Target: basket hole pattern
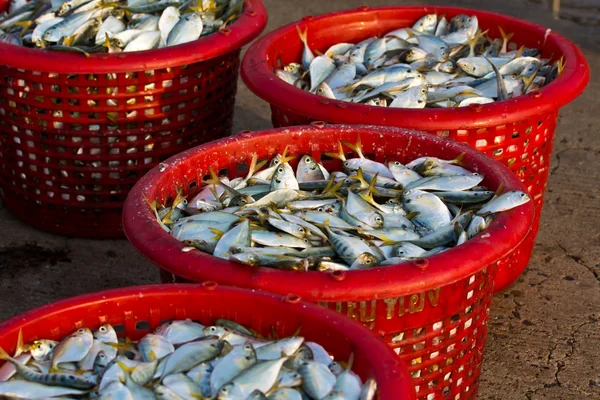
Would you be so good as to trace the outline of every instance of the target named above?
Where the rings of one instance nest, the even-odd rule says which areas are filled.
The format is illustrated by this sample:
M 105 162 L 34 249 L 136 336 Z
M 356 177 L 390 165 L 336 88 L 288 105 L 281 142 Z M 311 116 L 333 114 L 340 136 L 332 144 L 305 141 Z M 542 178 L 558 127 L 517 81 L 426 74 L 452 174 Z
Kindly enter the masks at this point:
M 0 66 L 0 183 L 4 188 L 5 196 L 14 197 L 13 201 L 7 200 L 7 206 L 19 216 L 35 214 L 34 225 L 45 225 L 52 230 L 58 224 L 74 226 L 74 220 L 87 217 L 86 224 L 101 225 L 98 216 L 113 212 L 118 214 L 128 192 L 142 175 L 163 160 L 192 146 L 230 134 L 239 66 L 239 50 L 214 59 L 194 64 L 162 69 L 124 73 L 92 74 L 61 74 L 26 71 Z
M 491 300 L 492 282 L 497 267 L 489 267 L 457 283 L 456 289 L 461 293 L 460 308 L 455 314 L 443 316 L 437 321 L 415 329 L 384 336 L 383 340 L 389 343 L 399 355 L 408 365 L 415 384 L 418 399 L 472 398 L 482 363 L 483 349 L 487 332 L 487 323 Z
M 483 152 L 504 164 L 516 174 L 525 185 L 534 199 L 537 216 L 541 212 L 543 197 L 549 174 L 550 160 L 558 114 L 558 109 L 549 113 L 533 116 L 525 120 L 503 125 L 472 129 L 447 130 L 431 132 L 441 137 L 453 139 L 467 144 Z M 304 116 L 271 105 L 272 117 L 272 122 L 275 127 L 310 124 L 313 120 Z

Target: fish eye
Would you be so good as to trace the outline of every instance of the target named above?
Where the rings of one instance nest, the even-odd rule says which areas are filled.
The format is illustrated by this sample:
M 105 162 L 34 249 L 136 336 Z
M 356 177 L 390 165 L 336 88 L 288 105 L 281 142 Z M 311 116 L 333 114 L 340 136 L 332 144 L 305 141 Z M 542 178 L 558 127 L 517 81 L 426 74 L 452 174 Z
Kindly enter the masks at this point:
M 216 327 L 211 327 L 210 330 L 212 332 L 216 332 Z
M 525 193 L 521 193 L 520 195 L 523 199 L 524 198 L 527 196 Z
M 106 355 L 102 353 L 103 354 L 100 354 L 97 356 L 103 359 L 106 358 Z
M 423 89 L 421 91 L 422 94 L 426 94 L 427 92 L 427 90 Z
M 299 232 L 304 232 L 305 231 L 304 228 L 300 227 L 298 229 Z
M 106 327 L 103 326 L 99 328 L 100 332 L 106 332 L 107 328 L 106 330 Z
M 406 254 L 405 253 L 402 249 L 401 251 L 398 251 L 398 254 L 402 256 Z
M 308 156 L 305 160 L 305 163 L 308 163 L 306 164 L 310 163 L 311 160 Z
M 309 240 L 305 238 L 304 240 L 303 238 L 303 242 L 305 243 L 309 243 Z
M 322 87 L 321 87 L 316 91 L 319 93 L 323 93 L 323 91 L 324 91 Z
M 473 65 L 472 71 L 475 72 L 476 71 L 476 67 L 474 66 Z
M 396 161 L 395 163 L 394 161 L 394 165 L 399 166 L 401 165 L 400 162 Z
M 37 346 L 38 347 L 36 348 L 41 350 L 42 348 L 42 344 L 38 344 Z
M 322 207 L 320 207 L 316 210 L 319 212 L 323 212 L 324 210 L 324 208 Z
M 344 162 L 344 166 L 348 167 L 349 166 L 349 162 Z
M 85 329 L 81 328 L 76 332 L 80 333 L 84 333 L 85 331 Z
M 283 168 L 279 168 L 278 171 L 280 173 L 284 173 L 285 172 Z
M 377 222 L 382 222 L 382 218 L 378 216 L 375 218 L 376 223 Z

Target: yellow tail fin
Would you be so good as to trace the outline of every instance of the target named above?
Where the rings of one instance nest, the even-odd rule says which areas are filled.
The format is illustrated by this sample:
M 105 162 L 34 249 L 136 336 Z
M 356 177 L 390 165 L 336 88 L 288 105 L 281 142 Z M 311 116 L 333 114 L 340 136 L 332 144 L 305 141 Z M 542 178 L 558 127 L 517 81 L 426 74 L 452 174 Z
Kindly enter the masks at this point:
M 336 153 L 328 152 L 324 153 L 325 155 L 342 161 L 346 161 L 346 159 L 341 142 L 338 141 L 338 152 Z
M 357 138 L 355 145 L 346 141 L 341 142 L 353 151 L 361 158 L 365 158 L 363 153 L 362 152 L 362 145 L 360 135 L 358 135 Z
M 307 41 L 308 27 L 303 33 L 300 29 L 299 26 L 296 26 L 299 37 L 302 42 L 306 45 L 307 45 Z
M 563 72 L 566 66 L 566 62 L 563 55 L 557 63 L 558 70 L 559 76 Z
M 498 26 L 498 28 L 502 37 L 503 43 L 502 50 L 501 48 L 501 53 L 506 53 L 507 51 L 507 47 L 510 40 L 514 35 L 514 33 L 512 33 L 506 34 L 500 26 Z
M 4 360 L 7 361 L 12 359 L 6 351 L 1 347 L 0 348 L 0 360 Z
M 296 156 L 287 156 L 287 154 L 289 146 L 286 146 L 280 160 L 280 165 L 286 164 L 287 163 L 292 160 L 296 158 Z

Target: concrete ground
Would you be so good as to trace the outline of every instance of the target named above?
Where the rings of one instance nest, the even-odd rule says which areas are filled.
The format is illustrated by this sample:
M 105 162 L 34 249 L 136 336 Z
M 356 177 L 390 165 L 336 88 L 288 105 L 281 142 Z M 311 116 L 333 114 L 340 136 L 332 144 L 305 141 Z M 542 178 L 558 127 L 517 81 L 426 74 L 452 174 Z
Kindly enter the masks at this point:
M 596 134 L 600 121 L 599 95 L 600 82 L 592 80 L 586 92 L 571 105 L 562 110 L 552 160 L 552 169 L 540 231 L 529 267 L 517 282 L 494 298 L 479 399 L 569 399 L 600 398 L 600 228 L 600 136 Z M 72 239 L 49 235 L 27 227 L 5 210 L 0 210 L 0 320 L 40 305 L 73 295 L 110 288 L 159 282 L 157 270 L 124 240 L 102 241 Z M 600 75 L 600 31 L 597 25 L 578 25 L 572 22 L 553 20 L 545 2 L 529 2 L 525 0 L 464 0 L 449 2 L 429 0 L 428 3 L 460 5 L 483 8 L 524 18 L 548 27 L 566 36 L 582 47 L 592 68 L 592 77 Z M 296 2 L 280 0 L 265 0 L 271 18 L 266 31 L 309 15 L 356 7 L 368 2 L 351 0 L 305 0 Z M 268 106 L 257 99 L 240 83 L 234 130 L 270 128 L 270 116 Z M 388 1 L 369 1 L 369 6 L 401 4 L 402 0 Z

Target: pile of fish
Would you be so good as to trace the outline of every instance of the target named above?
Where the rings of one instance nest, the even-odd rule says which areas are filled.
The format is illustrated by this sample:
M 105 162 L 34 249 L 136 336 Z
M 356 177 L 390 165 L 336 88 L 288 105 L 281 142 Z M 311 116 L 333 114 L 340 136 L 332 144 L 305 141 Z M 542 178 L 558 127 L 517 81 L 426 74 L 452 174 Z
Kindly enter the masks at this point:
M 298 30 L 304 48 L 301 62 L 285 65 L 283 69 L 274 71 L 279 78 L 297 87 L 327 98 L 376 106 L 400 108 L 433 108 L 463 107 L 472 104 L 484 104 L 516 97 L 530 92 L 550 83 L 561 73 L 565 66 L 562 59 L 550 65 L 550 60 L 539 58 L 540 49 L 522 47 L 517 50 L 509 50 L 509 41 L 513 34 L 507 34 L 499 27 L 502 39 L 488 37 L 487 31 L 481 31 L 477 17 L 460 14 L 449 20 L 444 16 L 429 13 L 420 19 L 410 28 L 406 27 L 394 30 L 380 37 L 370 37 L 357 44 L 349 43 L 339 43 L 332 46 L 322 54 L 311 49 L 307 42 L 307 31 Z
M 24 346 L 20 335 L 16 353 L 13 358 L 0 349 L 0 358 L 8 361 L 0 368 L 0 397 L 27 399 L 38 398 L 115 399 L 122 400 L 179 400 L 186 399 L 247 400 L 301 400 L 305 399 L 350 400 L 372 400 L 376 394 L 376 382 L 371 378 L 364 383 L 351 369 L 353 359 L 352 354 L 347 365 L 333 360 L 322 346 L 298 336 L 268 340 L 243 326 L 228 320 L 216 320 L 214 326 L 204 326 L 188 319 L 164 323 L 153 333 L 146 335 L 137 342 L 120 342 L 112 325 L 104 325 L 94 332 L 82 327 L 59 342 L 48 340 L 39 340 Z
M 269 167 L 261 170 L 267 159 L 257 164 L 257 156 L 253 156 L 247 177 L 232 179 L 220 177 L 210 168 L 211 176 L 200 192 L 187 201 L 180 190 L 171 206 L 165 207 L 153 201 L 150 205 L 159 224 L 175 238 L 187 244 L 183 251 L 198 249 L 220 258 L 243 264 L 301 271 L 311 270 L 326 271 L 366 269 L 382 265 L 392 265 L 436 254 L 463 243 L 483 231 L 498 213 L 528 202 L 530 198 L 525 192 L 511 191 L 501 194 L 479 185 L 485 177 L 461 167 L 461 156 L 454 160 L 443 160 L 432 157 L 421 157 L 405 165 L 393 160 L 385 165 L 364 157 L 359 137 L 356 144 L 339 142 L 339 153 L 325 153 L 343 161 L 343 171 L 329 172 L 309 155 L 300 156 L 296 173 L 288 162 L 295 157 L 279 154 L 271 160 Z M 345 158 L 342 143 L 358 154 L 357 158 Z
M 12 0 L 7 14 L 0 17 L 0 41 L 16 45 L 62 51 L 78 52 L 84 54 L 107 52 L 111 53 L 141 51 L 172 46 L 193 41 L 222 29 L 240 15 L 243 7 L 243 0 L 35 0 L 28 2 L 21 0 Z

